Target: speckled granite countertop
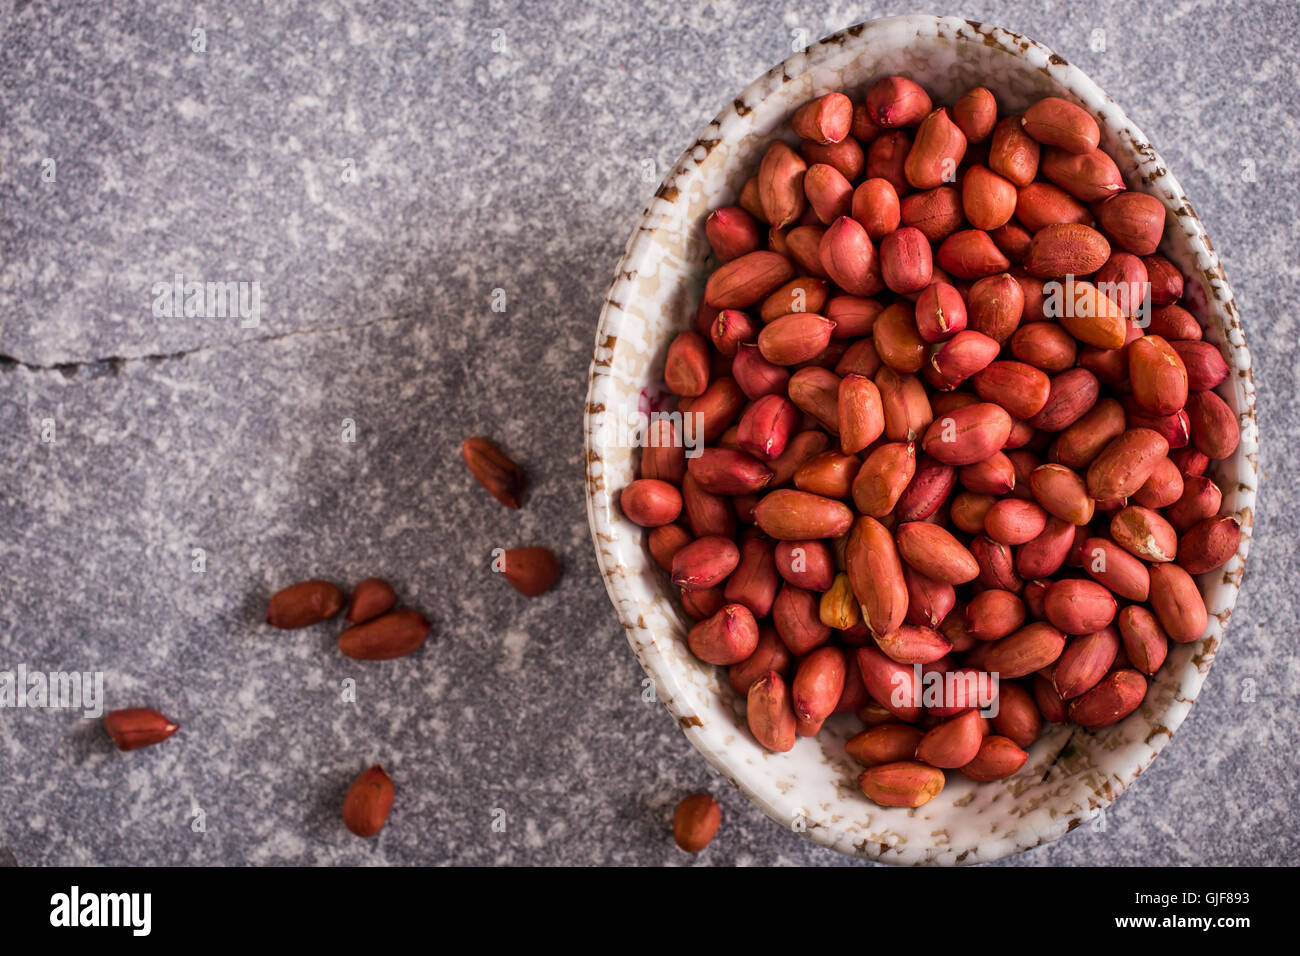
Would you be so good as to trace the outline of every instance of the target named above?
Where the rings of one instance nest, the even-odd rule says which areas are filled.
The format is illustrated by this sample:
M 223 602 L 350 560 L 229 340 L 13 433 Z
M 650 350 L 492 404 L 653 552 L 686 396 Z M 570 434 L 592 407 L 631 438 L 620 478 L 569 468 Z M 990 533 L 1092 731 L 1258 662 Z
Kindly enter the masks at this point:
M 489 863 L 684 863 L 667 834 L 675 799 L 708 788 L 724 805 L 724 828 L 699 863 L 849 863 L 772 824 L 706 766 L 660 706 L 642 702 L 640 675 L 598 577 L 583 506 L 581 416 L 596 316 L 631 227 L 662 174 L 727 99 L 792 49 L 866 17 L 912 11 L 906 2 L 795 7 L 773 2 L 690 4 L 411 2 L 193 5 L 112 0 L 106 4 L 0 3 L 0 669 L 103 671 L 107 706 L 154 705 L 184 725 L 168 744 L 120 756 L 95 722 L 58 710 L 0 710 L 0 864 Z M 1153 138 L 1196 204 L 1236 289 L 1255 359 L 1263 450 L 1262 494 L 1244 591 L 1217 663 L 1187 724 L 1103 821 L 1009 861 L 1012 865 L 1298 863 L 1297 556 L 1293 510 L 1300 505 L 1295 222 L 1300 179 L 1300 124 L 1294 73 L 1300 17 L 1292 4 L 975 3 L 961 12 L 1037 37 L 1089 72 Z M 416 658 L 361 667 L 333 650 L 337 627 L 273 634 L 261 622 L 269 593 L 307 575 L 351 582 L 381 574 L 434 621 L 435 636 Z M 533 487 L 526 509 L 509 513 L 467 482 L 457 446 L 471 432 L 493 435 L 527 466 Z M 176 277 L 259 284 L 247 318 L 155 317 L 154 287 Z M 337 811 L 350 778 L 379 759 L 399 787 L 391 822 L 378 841 L 360 841 L 344 831 Z M 544 543 L 563 556 L 565 576 L 551 594 L 530 602 L 488 575 L 492 548 Z

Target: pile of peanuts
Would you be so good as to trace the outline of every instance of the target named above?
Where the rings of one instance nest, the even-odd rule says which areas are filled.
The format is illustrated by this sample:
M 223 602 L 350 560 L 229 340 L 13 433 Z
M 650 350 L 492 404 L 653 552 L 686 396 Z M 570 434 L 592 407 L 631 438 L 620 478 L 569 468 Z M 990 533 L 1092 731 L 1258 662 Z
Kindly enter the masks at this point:
M 726 667 L 755 739 L 769 751 L 787 751 L 834 714 L 856 714 L 867 728 L 848 742 L 864 794 L 881 805 L 918 807 L 942 791 L 947 769 L 982 782 L 1017 773 L 1046 721 L 1101 729 L 1134 712 L 1173 642 L 1193 642 L 1205 634 L 1209 616 L 1193 576 L 1222 566 L 1239 548 L 1237 519 L 1220 515 L 1221 491 L 1205 472 L 1239 445 L 1238 420 L 1214 390 L 1229 376 L 1227 363 L 1180 301 L 1184 278 L 1158 250 L 1166 211 L 1154 197 L 1128 190 L 1092 116 L 1066 99 L 1046 98 L 1001 120 L 993 93 L 973 88 L 948 110 L 905 76 L 877 81 L 859 104 L 835 91 L 802 106 L 790 119 L 798 147 L 774 140 L 735 205 L 714 209 L 704 227 L 719 264 L 709 278 L 693 329 L 678 334 L 667 351 L 664 381 L 702 433 L 702 446 L 687 454 L 685 419 L 659 418 L 650 426 L 639 478 L 620 492 L 623 515 L 649 530 L 648 549 L 680 589 L 691 651 L 703 662 Z M 978 696 L 997 676 L 995 708 Z

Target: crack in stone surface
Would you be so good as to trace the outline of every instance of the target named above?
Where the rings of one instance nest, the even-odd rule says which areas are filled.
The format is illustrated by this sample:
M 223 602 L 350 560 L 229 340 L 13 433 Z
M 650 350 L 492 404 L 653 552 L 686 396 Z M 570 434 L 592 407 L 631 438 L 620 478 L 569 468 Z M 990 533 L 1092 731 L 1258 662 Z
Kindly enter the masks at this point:
M 207 344 L 170 353 L 148 353 L 139 355 L 113 356 L 45 364 L 29 362 L 8 354 L 0 353 L 0 373 L 20 368 L 38 372 L 53 371 L 58 372 L 68 379 L 74 378 L 84 369 L 101 369 L 113 375 L 118 375 L 128 363 L 145 362 L 161 363 L 186 358 L 200 353 L 227 351 L 304 336 L 363 330 L 384 323 L 406 321 L 416 317 L 412 313 L 374 318 L 361 323 L 326 327 L 297 329 L 272 335 L 262 336 L 228 344 Z

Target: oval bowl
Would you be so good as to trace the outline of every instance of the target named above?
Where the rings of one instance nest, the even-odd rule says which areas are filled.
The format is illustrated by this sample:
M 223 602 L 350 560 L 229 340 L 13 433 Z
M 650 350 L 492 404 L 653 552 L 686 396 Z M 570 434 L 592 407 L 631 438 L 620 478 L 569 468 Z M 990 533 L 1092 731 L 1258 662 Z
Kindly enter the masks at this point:
M 1181 725 L 1206 678 L 1236 599 L 1253 526 L 1258 447 L 1251 362 L 1230 287 L 1204 229 L 1179 185 L 1147 138 L 1094 81 L 1041 44 L 1008 31 L 956 18 L 909 16 L 870 21 L 826 38 L 761 76 L 720 113 L 673 168 L 640 218 L 608 294 L 597 332 L 585 418 L 588 510 L 598 561 L 629 642 L 661 699 L 697 749 L 773 820 L 841 853 L 898 864 L 968 864 L 991 861 L 1054 839 L 1093 817 L 1139 776 Z M 945 104 L 977 84 L 994 90 L 1002 112 L 1017 112 L 1042 95 L 1061 96 L 1083 105 L 1100 123 L 1103 148 L 1116 159 L 1129 187 L 1157 196 L 1167 209 L 1162 252 L 1185 273 L 1185 305 L 1206 325 L 1206 339 L 1220 345 L 1233 372 L 1218 391 L 1238 417 L 1242 433 L 1240 448 L 1210 471 L 1224 490 L 1223 511 L 1240 519 L 1243 533 L 1239 550 L 1226 566 L 1198 578 L 1211 616 L 1208 633 L 1196 643 L 1174 646 L 1139 710 L 1118 724 L 1094 733 L 1050 724 L 1019 774 L 998 783 L 975 784 L 952 772 L 941 795 L 917 810 L 878 807 L 862 795 L 842 743 L 862 726 L 851 716 L 831 718 L 818 738 L 800 740 L 788 754 L 768 754 L 747 733 L 743 701 L 730 690 L 724 670 L 697 662 L 685 645 L 686 621 L 668 579 L 648 554 L 644 531 L 621 517 L 617 492 L 635 477 L 640 458 L 634 416 L 664 409 L 663 359 L 673 334 L 690 326 L 714 261 L 702 227 L 709 210 L 735 201 L 770 139 L 799 105 L 830 90 L 844 90 L 857 102 L 875 80 L 889 74 L 909 75 Z

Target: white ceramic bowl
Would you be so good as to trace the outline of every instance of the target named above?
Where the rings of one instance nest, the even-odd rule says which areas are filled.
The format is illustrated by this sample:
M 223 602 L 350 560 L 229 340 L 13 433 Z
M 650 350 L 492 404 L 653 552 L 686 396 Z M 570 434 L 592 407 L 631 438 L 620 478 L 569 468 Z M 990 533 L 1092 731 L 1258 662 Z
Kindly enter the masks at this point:
M 1217 257 L 1184 193 L 1146 137 L 1092 80 L 1041 44 L 1009 32 L 955 18 L 910 16 L 871 21 L 829 37 L 768 72 L 744 91 L 708 126 L 665 179 L 635 230 L 607 297 L 597 334 L 586 414 L 588 508 L 600 566 L 631 645 L 662 701 L 700 752 L 772 819 L 840 852 L 892 863 L 973 863 L 993 860 L 1057 838 L 1114 800 L 1155 757 L 1187 715 L 1213 660 L 1235 601 L 1251 534 L 1257 477 L 1257 437 L 1251 364 L 1238 314 Z M 1208 634 L 1197 643 L 1174 646 L 1138 712 L 1100 732 L 1049 725 L 1020 773 L 1000 783 L 972 784 L 954 772 L 941 795 L 917 810 L 880 808 L 861 795 L 842 741 L 861 727 L 852 716 L 833 718 L 818 738 L 800 740 L 788 754 L 767 753 L 746 730 L 743 702 L 729 688 L 723 670 L 699 663 L 685 647 L 685 621 L 667 578 L 646 552 L 643 530 L 621 517 L 616 494 L 635 477 L 640 449 L 614 425 L 629 414 L 661 407 L 663 354 L 674 333 L 689 326 L 713 262 L 702 228 L 711 208 L 734 202 L 771 138 L 798 105 L 829 90 L 843 90 L 858 101 L 876 78 L 904 74 L 922 83 L 938 102 L 950 103 L 974 85 L 992 88 L 1003 112 L 1018 112 L 1043 95 L 1061 96 L 1082 104 L 1100 122 L 1103 148 L 1117 160 L 1129 186 L 1160 198 L 1168 210 L 1163 252 L 1185 273 L 1186 301 L 1224 352 L 1233 373 L 1219 390 L 1242 424 L 1240 449 L 1211 470 L 1224 492 L 1223 510 L 1240 518 L 1243 532 L 1239 553 L 1223 568 L 1199 578 L 1211 616 Z

